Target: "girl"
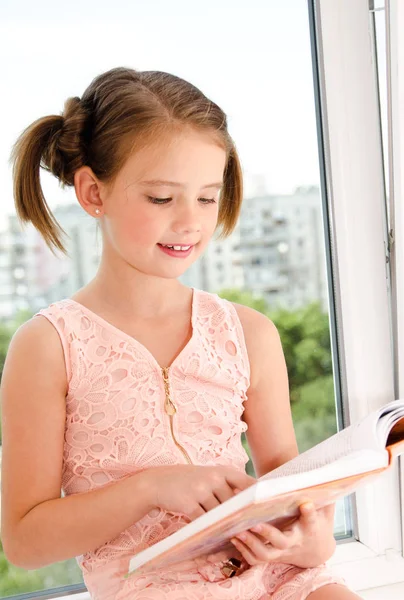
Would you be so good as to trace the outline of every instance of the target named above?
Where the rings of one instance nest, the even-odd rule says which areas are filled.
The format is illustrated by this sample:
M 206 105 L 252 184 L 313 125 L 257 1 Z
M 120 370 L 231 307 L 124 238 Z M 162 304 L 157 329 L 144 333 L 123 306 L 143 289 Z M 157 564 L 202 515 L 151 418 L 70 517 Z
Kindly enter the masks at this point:
M 73 186 L 82 208 L 100 222 L 104 248 L 96 277 L 72 297 L 55 302 L 20 327 L 10 343 L 2 384 L 3 447 L 2 538 L 8 561 L 26 569 L 35 569 L 76 556 L 92 600 L 269 599 L 351 600 L 356 597 L 322 564 L 334 553 L 333 508 L 316 511 L 312 505 L 302 507 L 300 519 L 284 533 L 268 525 L 234 538 L 234 553 L 187 561 L 168 571 L 124 579 L 131 556 L 168 535 L 256 481 L 244 471 L 248 459 L 239 436 L 246 429 L 258 477 L 298 454 L 289 405 L 287 373 L 278 333 L 272 322 L 254 310 L 220 299 L 217 295 L 185 287 L 177 279 L 200 256 L 217 227 L 227 236 L 235 226 L 242 198 L 242 178 L 239 160 L 222 110 L 191 84 L 168 73 L 115 68 L 95 78 L 82 96 L 67 99 L 63 115 L 40 118 L 23 132 L 13 148 L 15 202 L 19 217 L 34 224 L 50 247 L 63 250 L 62 231 L 49 210 L 40 185 L 40 166 L 53 173 L 63 185 Z

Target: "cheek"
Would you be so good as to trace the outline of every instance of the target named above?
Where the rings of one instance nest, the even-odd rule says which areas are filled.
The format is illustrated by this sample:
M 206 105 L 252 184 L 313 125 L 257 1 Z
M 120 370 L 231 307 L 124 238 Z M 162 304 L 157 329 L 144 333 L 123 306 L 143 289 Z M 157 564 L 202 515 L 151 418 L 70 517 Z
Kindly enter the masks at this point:
M 147 211 L 137 210 L 123 216 L 120 222 L 119 228 L 122 241 L 128 241 L 147 242 L 158 235 L 158 229 L 156 221 Z
M 218 205 L 215 205 L 210 212 L 206 215 L 205 222 L 205 231 L 210 234 L 213 234 L 216 228 L 217 224 L 219 209 Z

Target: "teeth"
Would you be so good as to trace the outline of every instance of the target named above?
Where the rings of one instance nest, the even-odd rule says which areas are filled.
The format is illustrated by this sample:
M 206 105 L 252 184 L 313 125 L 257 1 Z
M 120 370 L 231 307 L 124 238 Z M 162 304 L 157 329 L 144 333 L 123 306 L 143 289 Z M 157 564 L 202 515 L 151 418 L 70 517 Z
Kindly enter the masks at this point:
M 168 248 L 173 249 L 177 251 L 186 251 L 191 247 L 190 245 L 186 246 L 172 245 L 168 245 L 160 244 L 163 246 Z

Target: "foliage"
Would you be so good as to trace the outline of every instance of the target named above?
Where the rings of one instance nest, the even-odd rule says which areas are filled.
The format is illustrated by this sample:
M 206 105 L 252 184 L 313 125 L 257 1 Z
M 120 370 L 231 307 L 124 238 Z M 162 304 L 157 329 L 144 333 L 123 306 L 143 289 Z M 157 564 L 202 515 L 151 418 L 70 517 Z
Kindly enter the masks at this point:
M 225 298 L 230 301 L 250 307 L 264 314 L 266 314 L 268 310 L 268 306 L 266 301 L 260 296 L 248 290 L 230 289 L 225 289 L 218 293 L 220 297 Z
M 292 403 L 292 412 L 296 436 L 298 441 L 299 451 L 303 452 L 308 449 L 336 433 L 337 429 L 336 411 L 336 407 L 334 395 L 334 383 L 332 375 L 328 375 L 302 385 L 299 389 L 299 400 Z
M 26 570 L 15 566 L 8 562 L 4 554 L 2 545 L 0 540 L 0 598 L 7 596 L 42 590 L 49 590 L 53 588 L 75 584 L 79 584 L 83 582 L 81 572 L 75 560 L 73 559 L 68 561 L 56 563 L 37 570 Z
M 332 375 L 332 359 L 330 343 L 328 315 L 321 312 L 319 303 L 314 302 L 296 311 L 288 311 L 284 309 L 280 309 L 272 313 L 267 313 L 278 329 L 284 352 L 288 371 L 292 403 L 299 400 L 300 387 L 309 382 L 327 375 Z

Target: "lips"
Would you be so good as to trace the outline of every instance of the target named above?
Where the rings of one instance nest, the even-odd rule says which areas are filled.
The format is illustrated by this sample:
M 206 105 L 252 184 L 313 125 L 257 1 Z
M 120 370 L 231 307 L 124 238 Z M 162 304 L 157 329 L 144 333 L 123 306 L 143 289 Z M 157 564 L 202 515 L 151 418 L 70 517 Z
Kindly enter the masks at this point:
M 190 256 L 194 249 L 195 245 L 175 244 L 157 244 L 161 251 L 165 254 L 171 257 L 179 259 L 184 259 Z

